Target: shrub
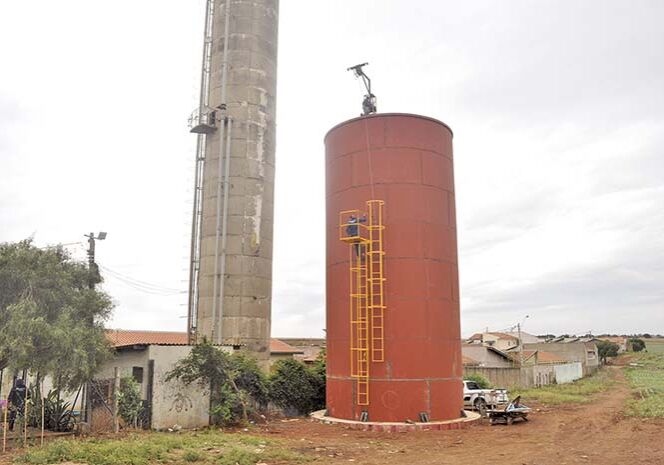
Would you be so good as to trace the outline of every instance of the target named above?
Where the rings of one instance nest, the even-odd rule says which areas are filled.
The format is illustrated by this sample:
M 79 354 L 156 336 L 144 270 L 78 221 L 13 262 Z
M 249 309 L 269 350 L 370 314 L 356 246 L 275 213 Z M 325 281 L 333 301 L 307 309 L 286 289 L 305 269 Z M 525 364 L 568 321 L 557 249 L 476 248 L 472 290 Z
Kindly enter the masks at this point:
M 473 375 L 464 376 L 464 380 L 473 381 L 477 383 L 481 389 L 487 389 L 491 387 L 491 385 L 490 381 L 481 375 L 477 374 L 471 374 Z
M 636 338 L 632 338 L 628 340 L 634 352 L 638 352 L 643 351 L 646 347 L 645 343 L 642 339 Z
M 599 341 L 597 344 L 599 357 L 602 362 L 605 363 L 608 357 L 614 357 L 618 355 L 619 346 L 614 343 L 606 341 Z
M 121 379 L 120 388 L 118 395 L 118 412 L 120 416 L 126 424 L 133 427 L 137 427 L 139 415 L 140 415 L 143 409 L 143 405 L 140 391 L 140 387 L 133 377 L 125 377 Z
M 309 368 L 303 363 L 293 359 L 285 359 L 277 362 L 274 366 L 274 371 L 270 378 L 270 398 L 273 402 L 284 410 L 287 415 L 302 415 L 325 407 L 325 366 L 323 361 L 318 361 L 313 367 Z
M 229 425 L 247 421 L 249 415 L 253 410 L 262 408 L 267 404 L 268 394 L 265 376 L 260 369 L 254 359 L 244 354 L 228 354 L 205 341 L 194 347 L 189 355 L 177 363 L 172 371 L 167 374 L 166 380 L 178 379 L 187 384 L 195 382 L 206 388 L 210 388 L 211 398 L 211 413 L 214 419 L 215 423 Z

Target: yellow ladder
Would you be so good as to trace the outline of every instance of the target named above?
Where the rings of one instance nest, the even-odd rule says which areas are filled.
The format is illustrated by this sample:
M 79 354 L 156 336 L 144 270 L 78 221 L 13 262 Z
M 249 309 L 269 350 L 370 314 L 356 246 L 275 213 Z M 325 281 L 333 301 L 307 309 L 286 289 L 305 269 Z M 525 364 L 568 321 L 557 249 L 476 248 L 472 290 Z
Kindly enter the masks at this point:
M 339 227 L 339 239 L 349 244 L 350 284 L 350 359 L 351 377 L 357 378 L 356 405 L 369 405 L 369 378 L 371 362 L 381 362 L 385 361 L 384 336 L 384 313 L 385 309 L 384 288 L 385 284 L 384 267 L 383 232 L 385 228 L 383 224 L 383 210 L 384 202 L 380 200 L 367 200 L 367 213 L 363 214 L 358 210 L 349 210 L 340 212 Z
M 385 285 L 383 236 L 385 227 L 383 223 L 383 211 L 384 201 L 378 200 L 371 200 L 367 202 L 368 220 L 368 264 L 367 285 L 369 296 L 368 311 L 370 316 L 371 330 L 371 362 L 385 362 L 384 336 L 384 313 L 386 308 L 384 295 Z
M 366 241 L 360 241 L 350 246 L 351 280 L 351 303 L 350 307 L 351 337 L 351 376 L 357 378 L 357 384 L 356 401 L 358 405 L 368 405 L 369 401 L 369 338 L 370 334 L 369 329 L 370 322 L 368 310 L 367 265 L 366 259 L 367 245 Z

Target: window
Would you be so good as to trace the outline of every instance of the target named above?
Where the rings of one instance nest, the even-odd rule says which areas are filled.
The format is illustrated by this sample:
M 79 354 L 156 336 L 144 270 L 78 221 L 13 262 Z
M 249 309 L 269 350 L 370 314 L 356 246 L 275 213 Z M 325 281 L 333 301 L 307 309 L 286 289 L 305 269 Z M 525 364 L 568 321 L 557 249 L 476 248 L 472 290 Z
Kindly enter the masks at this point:
M 467 382 L 467 386 L 468 390 L 478 390 L 480 389 L 479 385 L 474 382 Z
M 143 367 L 133 367 L 132 370 L 132 376 L 135 381 L 140 384 L 144 383 L 143 382 L 143 371 L 144 371 Z

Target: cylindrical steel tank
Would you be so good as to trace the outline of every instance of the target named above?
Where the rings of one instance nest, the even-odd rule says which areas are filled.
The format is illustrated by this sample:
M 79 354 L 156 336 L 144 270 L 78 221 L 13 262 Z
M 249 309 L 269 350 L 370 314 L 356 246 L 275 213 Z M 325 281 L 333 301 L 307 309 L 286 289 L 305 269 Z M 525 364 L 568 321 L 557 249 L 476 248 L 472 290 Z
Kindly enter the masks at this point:
M 360 421 L 363 412 L 368 412 L 368 421 L 391 422 L 420 421 L 420 414 L 426 413 L 431 421 L 459 418 L 463 405 L 456 225 L 453 169 L 452 132 L 448 126 L 432 118 L 408 114 L 377 114 L 345 121 L 331 129 L 325 137 L 326 157 L 326 237 L 327 398 L 327 408 L 329 416 Z M 385 287 L 384 336 L 385 362 L 370 362 L 368 405 L 357 405 L 357 381 L 350 374 L 349 245 L 339 239 L 339 211 L 364 209 L 367 200 L 384 200 L 384 241 Z

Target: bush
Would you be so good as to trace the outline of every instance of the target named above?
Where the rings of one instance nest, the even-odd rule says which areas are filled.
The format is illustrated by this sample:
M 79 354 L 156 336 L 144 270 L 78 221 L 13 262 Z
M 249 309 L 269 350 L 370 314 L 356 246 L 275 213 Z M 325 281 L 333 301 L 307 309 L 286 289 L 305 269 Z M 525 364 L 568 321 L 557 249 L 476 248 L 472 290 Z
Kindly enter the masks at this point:
M 464 380 L 473 381 L 477 383 L 481 389 L 487 389 L 491 387 L 491 384 L 489 380 L 482 376 L 478 374 L 472 374 L 474 375 L 464 376 Z
M 121 379 L 120 388 L 118 395 L 118 413 L 125 423 L 125 424 L 135 428 L 138 426 L 138 419 L 143 409 L 143 405 L 140 391 L 140 387 L 133 377 L 125 377 Z
M 608 357 L 614 357 L 618 355 L 619 346 L 614 343 L 606 341 L 600 341 L 597 343 L 599 359 L 604 363 L 605 363 Z
M 210 389 L 211 397 L 211 413 L 215 422 L 219 424 L 230 425 L 246 422 L 249 414 L 256 410 L 264 408 L 268 400 L 268 393 L 265 375 L 261 371 L 254 359 L 244 354 L 228 354 L 205 341 L 194 347 L 189 355 L 177 363 L 172 371 L 167 374 L 166 380 L 178 379 L 187 384 L 196 382 L 203 387 Z
M 274 366 L 274 371 L 270 378 L 270 398 L 275 404 L 283 409 L 287 415 L 303 415 L 315 410 L 324 408 L 325 404 L 325 363 L 319 360 L 311 369 L 303 363 L 293 359 L 285 359 L 277 362 Z
M 632 350 L 635 352 L 639 352 L 644 350 L 646 346 L 644 341 L 642 339 L 636 338 L 632 338 L 628 341 L 630 345 L 631 343 Z

